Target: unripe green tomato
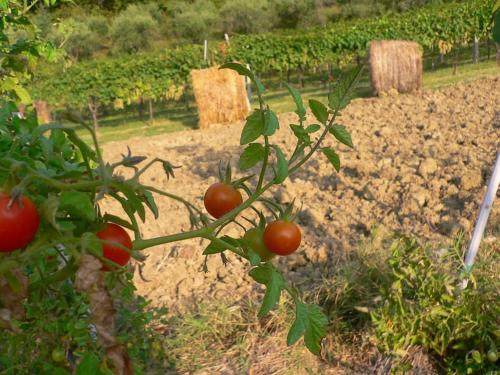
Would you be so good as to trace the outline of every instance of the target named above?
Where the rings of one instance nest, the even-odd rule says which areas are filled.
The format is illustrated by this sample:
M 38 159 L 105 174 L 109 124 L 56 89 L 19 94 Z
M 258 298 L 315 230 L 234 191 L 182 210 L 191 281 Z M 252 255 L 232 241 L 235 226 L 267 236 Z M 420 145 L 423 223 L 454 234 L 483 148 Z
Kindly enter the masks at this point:
M 55 362 L 63 362 L 66 358 L 66 354 L 63 348 L 57 348 L 53 350 L 51 354 L 52 360 Z
M 262 261 L 267 261 L 273 258 L 276 254 L 270 252 L 267 248 L 264 242 L 263 237 L 263 232 L 257 228 L 252 228 L 245 233 L 243 239 L 248 246 L 252 250 L 259 255 Z
M 492 363 L 495 363 L 498 359 L 498 355 L 496 350 L 494 349 L 490 349 L 487 354 L 487 356 L 488 360 Z

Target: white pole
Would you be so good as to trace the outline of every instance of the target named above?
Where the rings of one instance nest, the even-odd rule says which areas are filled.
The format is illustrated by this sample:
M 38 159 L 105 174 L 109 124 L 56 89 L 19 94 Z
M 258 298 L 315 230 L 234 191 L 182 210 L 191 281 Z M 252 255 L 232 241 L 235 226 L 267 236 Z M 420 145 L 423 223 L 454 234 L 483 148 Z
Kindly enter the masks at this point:
M 479 62 L 479 41 L 477 37 L 477 36 L 474 37 L 473 54 L 473 63 L 476 64 Z
M 247 101 L 248 107 L 251 111 L 251 102 L 250 102 L 252 95 L 252 88 L 250 79 L 246 76 L 245 77 L 245 81 L 247 92 Z M 250 69 L 250 65 L 248 64 L 246 64 L 247 69 L 251 70 Z
M 207 60 L 208 50 L 208 41 L 206 40 L 204 40 L 204 58 L 205 62 Z
M 228 46 L 230 45 L 229 36 L 226 32 L 224 35 L 224 37 L 226 42 Z
M 466 272 L 470 272 L 474 263 L 475 258 L 479 249 L 479 247 L 488 219 L 500 182 L 500 150 L 498 153 L 492 175 L 490 179 L 486 193 L 483 201 L 470 244 L 470 245 L 466 254 L 465 263 L 465 268 Z M 464 280 L 462 286 L 464 289 L 467 285 L 467 280 Z

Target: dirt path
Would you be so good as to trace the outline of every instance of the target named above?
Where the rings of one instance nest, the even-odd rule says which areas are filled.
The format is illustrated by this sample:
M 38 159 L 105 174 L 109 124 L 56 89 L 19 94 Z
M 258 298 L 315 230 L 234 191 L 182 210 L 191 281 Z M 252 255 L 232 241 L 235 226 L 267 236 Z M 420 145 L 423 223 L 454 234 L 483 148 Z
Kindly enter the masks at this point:
M 377 225 L 385 230 L 407 232 L 441 241 L 461 229 L 470 234 L 482 198 L 496 151 L 500 149 L 500 77 L 463 84 L 438 91 L 424 91 L 414 95 L 401 95 L 355 100 L 344 112 L 339 122 L 351 129 L 355 150 L 336 145 L 341 156 L 342 170 L 339 174 L 319 155 L 272 194 L 282 204 L 294 198 L 304 207 L 299 221 L 305 233 L 301 252 L 279 263 L 299 286 L 328 273 L 328 260 L 352 248 Z M 236 163 L 240 152 L 239 139 L 242 125 L 218 126 L 207 130 L 187 131 L 146 138 L 136 137 L 124 141 L 105 144 L 105 157 L 111 161 L 119 158 L 129 144 L 134 154 L 164 158 L 183 168 L 176 170 L 176 179 L 168 181 L 160 166 L 144 176 L 144 182 L 180 195 L 202 207 L 203 190 L 216 181 L 218 162 L 230 158 Z M 219 297 L 227 295 L 236 298 L 249 292 L 254 285 L 245 277 L 247 265 L 232 256 L 230 266 L 224 267 L 217 255 L 208 261 L 209 273 L 199 272 L 204 257 L 200 255 L 205 245 L 196 240 L 150 249 L 143 273 L 149 283 L 137 278 L 138 291 L 158 303 L 167 305 L 175 311 L 209 295 Z M 161 216 L 157 221 L 151 215 L 142 230 L 145 237 L 157 236 L 189 229 L 189 222 L 184 208 L 169 200 L 157 198 Z M 296 120 L 295 114 L 282 114 L 280 118 L 281 130 L 274 141 L 287 151 L 293 146 L 293 136 L 287 124 Z M 500 223 L 500 204 L 495 204 L 489 228 L 498 236 Z M 117 211 L 115 206 L 105 208 Z

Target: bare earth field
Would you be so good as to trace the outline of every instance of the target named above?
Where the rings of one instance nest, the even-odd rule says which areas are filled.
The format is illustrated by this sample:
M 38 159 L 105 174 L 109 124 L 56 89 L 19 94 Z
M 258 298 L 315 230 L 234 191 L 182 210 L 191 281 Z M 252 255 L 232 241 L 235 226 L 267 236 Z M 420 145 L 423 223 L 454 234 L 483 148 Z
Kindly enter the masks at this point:
M 486 186 L 496 153 L 500 148 L 500 77 L 460 84 L 437 91 L 423 91 L 413 95 L 389 95 L 381 98 L 359 99 L 352 102 L 339 120 L 351 131 L 355 146 L 353 150 L 328 140 L 340 152 L 342 168 L 338 175 L 322 156 L 318 155 L 282 186 L 270 192 L 281 204 L 295 199 L 302 212 L 298 218 L 304 234 L 301 250 L 289 258 L 275 260 L 288 276 L 299 288 L 308 289 L 315 281 L 327 276 L 331 265 L 369 236 L 374 228 L 382 231 L 412 233 L 431 241 L 445 242 L 461 229 L 470 236 Z M 237 300 L 253 291 L 260 291 L 246 275 L 249 265 L 230 255 L 231 262 L 226 268 L 217 255 L 208 260 L 209 273 L 199 271 L 204 259 L 201 254 L 206 244 L 198 241 L 187 241 L 148 250 L 143 273 L 146 282 L 137 275 L 138 292 L 157 303 L 166 305 L 173 313 L 186 311 L 207 297 Z M 167 180 L 160 166 L 142 177 L 144 182 L 182 196 L 202 207 L 204 190 L 217 179 L 218 160 L 232 159 L 235 166 L 241 149 L 239 138 L 243 123 L 216 127 L 206 130 L 187 131 L 145 138 L 140 134 L 125 141 L 106 143 L 105 158 L 116 162 L 129 144 L 134 154 L 163 158 L 183 167 L 176 170 L 176 179 Z M 168 234 L 190 229 L 186 210 L 175 202 L 158 196 L 157 201 L 161 215 L 157 221 L 151 215 L 143 229 L 144 238 Z M 279 115 L 281 128 L 273 141 L 285 150 L 292 151 L 294 138 L 287 124 L 297 121 L 294 113 Z M 496 202 L 490 221 L 486 241 L 498 241 L 500 230 L 500 203 Z M 103 205 L 109 211 L 119 212 L 117 207 Z M 237 227 L 228 233 L 237 235 Z

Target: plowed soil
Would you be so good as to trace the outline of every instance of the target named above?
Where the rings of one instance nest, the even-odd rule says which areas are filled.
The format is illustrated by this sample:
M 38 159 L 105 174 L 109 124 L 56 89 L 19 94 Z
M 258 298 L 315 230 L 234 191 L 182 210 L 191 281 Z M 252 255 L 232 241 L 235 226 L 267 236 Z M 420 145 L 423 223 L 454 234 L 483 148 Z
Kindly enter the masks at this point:
M 412 233 L 429 240 L 445 241 L 460 230 L 471 233 L 486 187 L 496 153 L 500 148 L 500 77 L 466 83 L 436 91 L 424 91 L 411 95 L 389 95 L 384 97 L 354 100 L 339 119 L 351 132 L 356 147 L 352 150 L 337 143 L 332 139 L 326 142 L 336 147 L 341 157 L 342 169 L 338 174 L 320 154 L 282 185 L 269 194 L 282 203 L 290 202 L 294 197 L 302 212 L 298 218 L 304 234 L 301 250 L 289 258 L 275 261 L 299 287 L 304 287 L 328 273 L 329 261 L 354 247 L 376 227 L 392 232 Z M 104 156 L 111 161 L 117 161 L 129 145 L 135 155 L 144 155 L 150 158 L 161 157 L 183 167 L 176 170 L 176 178 L 168 180 L 159 165 L 144 175 L 143 182 L 177 194 L 203 208 L 202 200 L 205 189 L 217 179 L 218 161 L 232 159 L 235 165 L 243 148 L 238 143 L 243 123 L 215 127 L 205 130 L 187 131 L 146 138 L 139 135 L 126 141 L 107 143 Z M 136 281 L 139 292 L 159 304 L 166 304 L 173 311 L 185 309 L 207 296 L 238 298 L 249 293 L 255 285 L 246 276 L 249 265 L 231 255 L 229 264 L 225 267 L 217 255 L 208 259 L 208 273 L 200 272 L 204 259 L 201 254 L 206 244 L 196 240 L 180 242 L 146 250 L 148 257 L 143 268 L 144 282 L 138 275 Z M 160 218 L 156 220 L 150 215 L 142 230 L 145 238 L 189 230 L 189 221 L 185 208 L 173 201 L 158 196 Z M 296 121 L 295 113 L 279 115 L 281 129 L 272 141 L 289 152 L 294 145 L 294 137 L 287 125 Z M 490 220 L 488 237 L 498 240 L 500 220 L 500 204 L 497 199 Z M 105 210 L 119 212 L 119 207 L 105 203 Z M 229 233 L 239 233 L 237 227 Z

